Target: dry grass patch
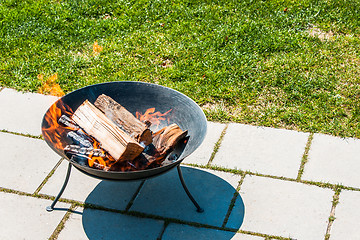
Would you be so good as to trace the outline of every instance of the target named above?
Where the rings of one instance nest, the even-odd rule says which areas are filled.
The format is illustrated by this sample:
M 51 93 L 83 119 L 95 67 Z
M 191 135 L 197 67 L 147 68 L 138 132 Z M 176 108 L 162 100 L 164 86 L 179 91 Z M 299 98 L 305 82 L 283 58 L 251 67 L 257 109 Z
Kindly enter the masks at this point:
M 325 32 L 316 26 L 312 25 L 307 31 L 307 32 L 309 35 L 309 36 L 320 39 L 321 41 L 325 41 L 326 40 L 331 41 L 335 39 L 334 34 L 331 30 L 327 32 Z

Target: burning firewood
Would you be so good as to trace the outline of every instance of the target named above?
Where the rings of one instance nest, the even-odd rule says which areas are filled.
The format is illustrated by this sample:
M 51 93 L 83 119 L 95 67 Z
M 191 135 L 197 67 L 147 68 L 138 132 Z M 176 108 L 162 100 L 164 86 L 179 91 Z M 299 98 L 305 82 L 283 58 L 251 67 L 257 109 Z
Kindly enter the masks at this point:
M 79 145 L 83 147 L 90 148 L 92 147 L 92 143 L 88 140 L 76 133 L 77 132 L 72 131 L 67 133 L 67 137 L 71 139 L 74 143 Z
M 139 120 L 125 108 L 110 97 L 106 95 L 102 94 L 97 99 L 94 104 L 98 108 L 111 120 L 137 141 L 147 146 L 152 143 L 152 134 L 148 126 L 152 123 L 146 124 Z
M 144 123 L 137 119 L 126 109 L 111 98 L 105 95 L 100 95 L 93 105 L 87 100 L 83 102 L 73 114 L 71 118 L 64 115 L 57 119 L 59 123 L 73 130 L 67 133 L 68 139 L 72 141 L 72 145 L 67 145 L 64 149 L 64 153 L 70 158 L 78 163 L 99 169 L 114 171 L 135 171 L 157 167 L 161 166 L 164 163 L 168 164 L 176 160 L 179 157 L 175 154 L 176 158 L 172 158 L 168 156 L 187 135 L 187 131 L 182 131 L 178 125 L 172 124 L 162 129 L 154 134 L 149 130 L 150 123 L 143 119 Z M 151 118 L 158 121 L 164 120 L 163 114 L 155 113 L 157 117 Z
M 67 145 L 64 149 L 65 154 L 74 155 L 79 155 L 97 157 L 106 157 L 106 156 L 101 149 L 97 149 L 84 147 L 81 147 L 77 145 Z
M 114 123 L 102 112 L 87 100 L 86 99 L 78 108 L 73 114 L 72 118 L 86 133 L 90 135 L 96 139 L 101 143 L 101 147 L 109 153 L 114 159 L 119 161 L 126 160 L 130 161 L 140 155 L 144 148 L 137 142 L 132 139 L 129 135 L 122 130 Z
M 166 155 L 172 151 L 175 147 L 179 141 L 185 138 L 188 132 L 186 131 L 182 131 L 178 125 L 176 124 L 172 124 L 170 125 L 165 127 L 160 130 L 154 134 L 153 138 L 153 142 L 155 147 L 160 153 L 160 155 Z
M 79 127 L 72 119 L 65 115 L 62 115 L 58 120 L 58 122 L 64 125 L 65 126 L 70 128 L 74 130 L 78 130 L 79 128 Z

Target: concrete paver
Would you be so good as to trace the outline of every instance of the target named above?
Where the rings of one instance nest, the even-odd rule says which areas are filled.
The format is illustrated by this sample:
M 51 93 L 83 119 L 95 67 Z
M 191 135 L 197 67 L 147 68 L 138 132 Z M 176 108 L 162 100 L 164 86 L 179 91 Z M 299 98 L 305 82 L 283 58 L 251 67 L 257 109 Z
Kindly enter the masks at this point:
M 342 184 L 348 186 L 360 188 L 360 180 L 358 172 L 360 168 L 360 139 L 354 139 L 348 138 L 344 139 L 322 134 L 315 134 L 308 155 L 308 161 L 304 168 L 302 179 L 307 180 L 314 181 L 327 182 L 335 184 Z
M 88 176 L 80 172 L 73 167 L 68 184 L 62 196 L 60 197 L 64 198 L 98 205 L 109 208 L 120 210 L 124 210 L 130 201 L 140 185 L 139 181 L 126 182 L 108 181 L 102 181 Z M 41 190 L 40 193 L 55 196 L 57 195 L 63 184 L 67 169 L 68 164 L 67 160 L 64 159 L 54 174 L 48 181 Z
M 345 190 L 340 193 L 339 202 L 335 209 L 335 219 L 332 225 L 330 233 L 330 240 L 356 239 L 360 239 L 359 234 L 360 224 L 359 220 L 360 212 L 359 206 L 360 198 L 360 192 L 348 191 Z
M 0 186 L 6 188 L 32 193 L 37 189 L 56 164 L 61 158 L 51 150 L 43 140 L 37 139 L 6 133 L 0 132 L 0 140 L 1 144 L 0 151 L 1 160 L 0 161 L 2 166 L 0 169 Z
M 179 224 L 175 224 L 171 223 L 166 228 L 162 237 L 162 240 L 170 240 L 179 239 L 183 240 L 202 239 L 231 240 L 260 240 L 265 238 L 256 236 L 246 235 L 244 234 L 225 231 L 195 227 L 186 225 Z
M 34 240 L 47 239 L 50 237 L 65 214 L 70 204 L 60 203 L 57 205 L 57 209 L 63 208 L 62 209 L 48 213 L 45 208 L 52 202 L 50 200 L 40 199 L 8 193 L 0 192 L 0 239 L 6 240 L 7 239 L 36 239 Z
M 0 129 L 3 129 L 9 131 L 37 136 L 41 134 L 41 125 L 42 119 L 44 115 L 47 110 L 58 98 L 53 96 L 46 96 L 41 94 L 31 93 L 22 93 L 12 89 L 6 88 L 0 91 L 0 111 L 7 114 L 2 114 L 0 120 Z
M 246 176 L 240 190 L 240 195 L 242 196 L 245 206 L 245 215 L 244 222 L 241 228 L 242 230 L 298 239 L 315 240 L 324 238 L 326 231 L 332 205 L 333 191 L 329 189 L 324 189 L 316 186 L 312 186 L 299 183 L 263 177 L 253 176 Z
M 259 173 L 270 175 L 293 178 L 297 177 L 298 172 L 305 149 L 309 134 L 305 133 L 281 129 L 276 129 L 264 127 L 258 127 L 232 123 L 229 126 L 219 149 L 212 163 L 215 165 L 233 169 L 248 170 Z
M 202 165 L 206 165 L 209 161 L 214 148 L 217 141 L 219 140 L 220 136 L 226 125 L 225 124 L 208 122 L 207 130 L 207 134 L 202 144 L 189 156 L 182 162 L 185 163 L 189 163 Z
M 205 213 L 197 213 L 181 185 L 176 170 L 146 181 L 135 200 L 130 210 L 169 218 L 170 224 L 166 227 L 162 239 L 225 239 L 240 240 L 265 238 L 256 236 L 202 227 L 189 226 L 190 222 L 221 227 L 241 176 L 213 170 L 182 167 L 185 179 L 190 191 L 201 206 L 205 209 Z M 267 177 L 247 175 L 242 183 L 240 191 L 225 227 L 280 237 L 299 239 L 324 239 L 332 204 L 333 190 L 312 185 Z M 212 164 L 232 169 L 250 170 L 261 174 L 296 178 L 309 134 L 286 130 L 250 126 L 231 123 Z M 42 140 L 6 133 L 0 133 L 2 164 L 0 171 L 0 187 L 29 193 L 33 193 L 60 159 Z M 48 239 L 56 228 L 67 211 L 69 204 L 58 202 L 55 211 L 49 213 L 44 208 L 51 204 L 50 200 L 21 195 L 15 191 L 10 193 L 0 189 L 0 239 Z M 116 212 L 78 208 L 69 218 L 60 234 L 59 239 L 157 239 L 164 226 L 164 222 L 151 217 L 147 218 L 126 215 Z M 309 152 L 302 179 L 310 181 L 320 181 L 360 188 L 360 178 L 356 171 L 359 167 L 360 139 L 344 139 L 315 133 Z M 33 135 L 40 135 L 40 128 L 43 115 L 48 108 L 57 98 L 33 93 L 20 93 L 5 87 L 0 93 L 0 110 L 7 113 L 0 117 L 0 129 Z M 69 183 L 62 197 L 73 200 L 98 205 L 112 209 L 124 210 L 140 185 L 140 182 L 116 182 L 102 181 L 88 177 L 73 168 Z M 335 218 L 330 233 L 330 239 L 357 239 L 359 225 L 357 219 L 360 215 L 357 205 L 360 200 L 360 191 L 341 190 L 339 203 L 335 210 Z M 225 125 L 209 122 L 207 135 L 204 142 L 195 152 L 185 159 L 185 163 L 192 163 L 203 165 L 207 163 Z M 39 192 L 53 196 L 57 195 L 64 181 L 68 161 L 64 160 Z M 182 220 L 189 223 L 185 224 L 174 223 L 171 218 Z
M 84 209 L 80 208 L 76 210 L 76 212 L 71 214 L 63 229 L 60 233 L 58 237 L 59 240 L 77 239 L 107 239 L 111 240 L 116 239 L 128 240 L 141 239 L 151 239 L 156 240 L 162 230 L 164 223 L 163 221 L 151 219 L 134 217 L 112 212 L 90 209 Z
M 206 211 L 202 213 L 198 213 L 182 187 L 176 169 L 170 172 L 155 178 L 146 181 L 130 210 L 136 211 L 189 221 L 203 223 L 221 227 L 226 215 L 228 208 L 237 186 L 240 176 L 228 173 L 186 167 L 182 167 L 184 178 L 189 190 L 202 208 Z M 243 212 L 233 214 L 240 214 L 239 218 L 243 218 Z

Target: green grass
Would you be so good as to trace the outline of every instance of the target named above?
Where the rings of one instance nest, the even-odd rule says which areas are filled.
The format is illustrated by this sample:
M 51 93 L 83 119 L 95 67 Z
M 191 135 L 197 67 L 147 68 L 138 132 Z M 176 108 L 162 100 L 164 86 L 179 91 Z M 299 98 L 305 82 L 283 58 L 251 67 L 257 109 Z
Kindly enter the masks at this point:
M 218 121 L 229 121 L 315 132 L 327 133 L 338 136 L 348 136 L 360 138 L 360 67 L 360 39 L 360 6 L 356 0 L 342 0 L 315 1 L 311 0 L 285 1 L 272 0 L 266 1 L 140 1 L 88 0 L 2 0 L 0 4 L 0 86 L 35 92 L 42 84 L 37 74 L 44 74 L 46 78 L 58 72 L 58 82 L 64 91 L 68 92 L 90 84 L 111 81 L 144 81 L 164 85 L 180 91 L 192 98 L 202 106 L 209 120 Z M 104 48 L 100 54 L 94 56 L 92 48 L 95 41 Z M 320 33 L 318 37 L 310 32 Z

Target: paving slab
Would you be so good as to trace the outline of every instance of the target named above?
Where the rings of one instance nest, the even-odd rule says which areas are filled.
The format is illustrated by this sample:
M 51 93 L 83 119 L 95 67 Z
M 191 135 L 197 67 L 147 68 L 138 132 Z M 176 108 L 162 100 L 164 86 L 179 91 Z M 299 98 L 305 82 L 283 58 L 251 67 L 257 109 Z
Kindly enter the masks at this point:
M 41 127 L 42 119 L 45 113 L 51 105 L 53 103 L 58 99 L 58 97 L 42 95 L 43 94 L 29 93 L 25 93 L 19 92 L 13 89 L 5 88 L 0 93 L 0 111 L 3 113 L 0 119 L 0 129 L 19 133 L 28 134 L 36 136 L 41 135 Z
M 360 169 L 360 139 L 342 138 L 321 134 L 314 134 L 311 146 L 308 155 L 308 161 L 305 165 L 302 179 L 306 180 L 323 182 L 327 182 L 335 184 L 342 184 L 348 186 L 360 188 L 360 178 L 357 170 Z
M 9 193 L 0 192 L 0 239 L 6 240 L 7 239 L 33 239 L 37 240 L 44 239 L 48 239 L 52 234 L 70 206 L 69 204 L 61 203 L 57 204 L 57 210 L 50 213 L 45 209 L 52 201 L 41 199 Z
M 141 182 L 139 181 L 124 182 L 114 181 L 103 181 L 87 176 L 73 167 L 68 184 L 62 196 L 64 198 L 98 205 L 109 208 L 120 210 L 124 210 L 137 190 Z M 54 174 L 39 192 L 47 195 L 56 196 L 63 184 L 67 170 L 68 164 L 67 160 L 64 159 Z
M 175 239 L 190 240 L 194 239 L 203 240 L 211 239 L 222 240 L 265 240 L 261 237 L 226 231 L 197 227 L 190 226 L 186 225 L 170 223 L 165 230 L 161 240 L 171 240 Z
M 124 215 L 119 213 L 90 209 L 84 209 L 80 208 L 75 210 L 75 212 L 71 214 L 69 218 L 66 222 L 64 228 L 60 233 L 58 237 L 59 240 L 78 239 L 107 239 L 111 240 L 116 239 L 128 240 L 139 239 L 151 239 L 156 240 L 159 236 L 163 228 L 164 222 L 160 220 L 150 219 Z
M 240 194 L 243 199 L 245 206 L 245 216 L 243 224 L 241 228 L 242 230 L 290 238 L 312 240 L 324 239 L 332 205 L 333 191 L 315 186 L 299 183 L 269 178 L 247 175 L 241 185 Z
M 208 122 L 207 129 L 207 133 L 205 138 L 202 144 L 189 156 L 182 162 L 186 163 L 202 165 L 206 165 L 209 161 L 216 144 L 220 137 L 222 132 L 224 129 L 226 125 L 224 124 L 218 123 Z
M 199 204 L 205 211 L 202 213 L 198 213 L 182 187 L 176 170 L 175 169 L 167 173 L 155 178 L 146 181 L 135 200 L 133 205 L 130 210 L 151 214 L 188 221 L 202 223 L 221 227 L 227 212 L 232 198 L 236 190 L 240 176 L 229 173 L 201 169 L 186 167 L 182 167 L 183 176 L 190 191 Z M 239 220 L 243 218 L 243 212 L 237 212 Z
M 229 125 L 220 147 L 212 163 L 215 165 L 232 169 L 248 170 L 250 171 L 269 175 L 293 178 L 297 177 L 298 172 L 305 149 L 309 134 L 305 133 L 281 129 L 268 128 L 233 123 Z
M 354 239 L 358 239 L 360 238 L 359 234 L 360 224 L 359 220 L 360 212 L 359 204 L 360 200 L 360 192 L 354 191 L 349 191 L 343 190 L 339 196 L 339 202 L 335 209 L 335 220 L 332 225 L 330 233 L 330 239 L 333 240 Z
M 60 159 L 58 155 L 51 150 L 43 140 L 37 139 L 6 133 L 0 132 L 0 141 L 2 145 L 0 149 L 1 163 L 2 167 L 0 169 L 0 186 L 6 188 L 32 193 L 39 187 L 42 182 L 51 171 Z

